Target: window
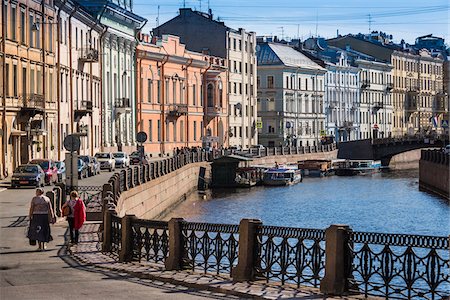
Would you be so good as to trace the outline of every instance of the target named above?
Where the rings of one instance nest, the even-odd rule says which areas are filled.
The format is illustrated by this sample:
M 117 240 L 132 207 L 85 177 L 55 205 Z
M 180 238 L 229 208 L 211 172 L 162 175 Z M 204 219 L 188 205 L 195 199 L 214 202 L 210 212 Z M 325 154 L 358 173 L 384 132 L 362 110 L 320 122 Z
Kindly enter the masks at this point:
M 272 76 L 267 76 L 267 88 L 269 89 L 273 89 L 274 87 L 274 77 Z
M 149 120 L 149 129 L 148 133 L 149 132 L 148 136 L 149 142 L 152 142 L 153 141 L 152 134 L 152 120 Z
M 153 80 L 149 79 L 147 81 L 148 88 L 148 92 L 147 97 L 149 103 L 153 102 L 152 101 L 153 96 L 152 93 L 152 81 Z
M 34 20 L 33 14 L 30 14 L 29 17 L 29 45 L 30 47 L 34 47 L 34 33 L 32 29 Z
M 23 8 L 21 8 L 20 16 L 21 20 L 20 30 L 21 36 L 21 43 L 24 44 L 26 43 L 26 30 L 25 32 L 26 20 L 25 9 Z
M 169 82 L 171 81 L 167 80 L 165 82 L 166 87 L 165 85 L 165 100 L 167 100 L 166 103 L 167 105 L 169 102 Z
M 78 50 L 78 28 L 76 28 L 75 35 L 75 49 Z
M 193 84 L 193 104 L 195 107 L 196 103 L 196 92 L 197 94 L 196 88 L 196 84 Z
M 238 45 L 239 51 L 242 51 L 242 41 L 240 40 L 238 40 Z
M 42 74 L 41 70 L 37 70 L 37 92 L 38 94 L 42 94 Z
M 40 17 L 36 17 L 36 25 L 37 23 L 36 29 L 37 27 L 36 34 L 36 43 L 35 41 L 36 48 L 40 48 L 42 46 L 40 45 L 41 39 L 41 26 L 42 26 Z
M 22 70 L 22 97 L 24 98 L 26 97 L 27 89 L 27 82 L 29 79 L 27 77 L 27 71 L 26 67 L 23 67 Z
M 197 139 L 197 123 L 195 120 L 193 123 L 193 140 L 196 141 Z
M 161 103 L 161 82 L 159 79 L 157 82 L 157 103 Z
M 51 52 L 53 52 L 53 24 L 47 24 L 48 26 L 48 35 L 49 33 L 48 40 L 49 38 L 48 46 L 48 50 Z M 52 19 L 48 19 L 48 22 L 51 23 L 54 21 Z
M 17 65 L 13 65 L 13 96 L 16 97 L 18 96 L 17 91 Z
M 267 111 L 275 111 L 275 100 L 272 96 L 272 98 L 268 98 L 267 101 Z
M 30 80 L 30 93 L 35 93 L 35 70 L 33 69 L 31 69 Z
M 184 132 L 184 122 L 182 119 L 180 122 L 180 141 L 183 142 L 185 141 Z
M 16 39 L 16 26 L 17 28 L 16 19 L 16 6 L 13 4 L 11 4 L 11 39 L 15 41 Z
M 161 142 L 161 120 L 157 120 L 157 138 L 158 142 Z
M 173 141 L 176 142 L 177 140 L 177 124 L 176 119 L 173 123 Z
M 9 72 L 9 65 L 10 64 L 6 63 L 6 75 L 5 80 L 6 78 L 5 92 L 6 96 L 10 96 L 9 85 L 9 77 L 10 79 Z
M 207 106 L 210 107 L 214 107 L 214 94 L 213 84 L 208 84 L 207 89 Z
M 233 39 L 233 49 L 236 50 L 236 39 Z

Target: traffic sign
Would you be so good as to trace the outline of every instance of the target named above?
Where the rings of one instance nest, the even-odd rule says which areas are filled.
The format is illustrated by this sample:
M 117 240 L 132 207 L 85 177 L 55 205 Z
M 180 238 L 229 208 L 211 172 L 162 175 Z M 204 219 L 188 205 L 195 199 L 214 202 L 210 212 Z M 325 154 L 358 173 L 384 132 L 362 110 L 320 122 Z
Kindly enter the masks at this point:
M 78 135 L 71 134 L 71 135 L 66 136 L 64 139 L 64 147 L 67 151 L 74 152 L 79 150 L 80 148 L 80 139 Z
M 374 124 L 373 128 L 376 129 L 378 129 L 379 128 L 377 124 Z
M 262 129 L 263 127 L 263 123 L 261 121 L 257 121 L 259 122 L 256 122 L 256 128 L 258 129 Z
M 449 121 L 447 120 L 441 120 L 441 127 L 444 128 L 448 128 L 449 126 Z
M 321 136 L 326 136 L 326 131 L 325 130 L 321 130 L 320 133 Z
M 145 132 L 141 131 L 142 132 L 138 132 L 136 138 L 139 143 L 144 143 L 147 139 L 147 134 Z

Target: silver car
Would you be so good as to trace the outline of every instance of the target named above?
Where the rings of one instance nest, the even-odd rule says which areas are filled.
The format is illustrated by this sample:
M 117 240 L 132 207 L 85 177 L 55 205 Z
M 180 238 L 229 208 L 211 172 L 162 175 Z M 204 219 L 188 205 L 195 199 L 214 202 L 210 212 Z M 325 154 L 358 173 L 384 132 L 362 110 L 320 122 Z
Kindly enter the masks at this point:
M 128 154 L 124 152 L 116 152 L 115 154 L 114 152 L 115 166 L 118 167 L 123 167 L 125 168 L 130 166 L 130 159 Z
M 95 156 L 100 164 L 100 168 L 103 169 L 108 169 L 110 172 L 115 170 L 115 162 L 113 154 L 109 152 L 98 152 L 100 153 L 96 153 Z

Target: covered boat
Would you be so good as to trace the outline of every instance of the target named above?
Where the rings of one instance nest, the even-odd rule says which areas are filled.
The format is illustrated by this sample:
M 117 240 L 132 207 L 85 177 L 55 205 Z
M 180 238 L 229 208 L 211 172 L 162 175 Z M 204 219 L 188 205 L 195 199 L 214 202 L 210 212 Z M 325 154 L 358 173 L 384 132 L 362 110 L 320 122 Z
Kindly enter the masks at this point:
M 381 167 L 381 161 L 367 160 L 341 160 L 333 162 L 333 168 L 335 175 L 342 176 L 347 176 L 362 175 L 371 174 L 379 171 Z
M 272 168 L 264 172 L 263 180 L 263 184 L 269 186 L 282 186 L 295 184 L 301 182 L 302 180 L 301 170 L 296 169 L 292 168 Z

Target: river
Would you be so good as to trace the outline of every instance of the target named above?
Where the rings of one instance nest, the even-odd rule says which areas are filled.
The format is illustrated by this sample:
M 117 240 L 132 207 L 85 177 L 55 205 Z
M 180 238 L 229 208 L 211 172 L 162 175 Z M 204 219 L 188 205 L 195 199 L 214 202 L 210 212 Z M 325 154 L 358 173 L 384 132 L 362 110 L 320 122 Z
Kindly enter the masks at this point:
M 332 224 L 346 224 L 356 231 L 437 235 L 441 236 L 450 234 L 450 206 L 448 201 L 420 191 L 418 187 L 418 170 L 409 170 L 375 174 L 370 176 L 341 177 L 335 176 L 320 178 L 305 178 L 302 183 L 293 186 L 283 187 L 255 187 L 250 189 L 222 190 L 213 190 L 205 196 L 196 193 L 190 196 L 166 217 L 182 217 L 188 221 L 237 224 L 243 218 L 253 218 L 260 219 L 266 225 L 272 225 L 308 228 L 325 228 Z

